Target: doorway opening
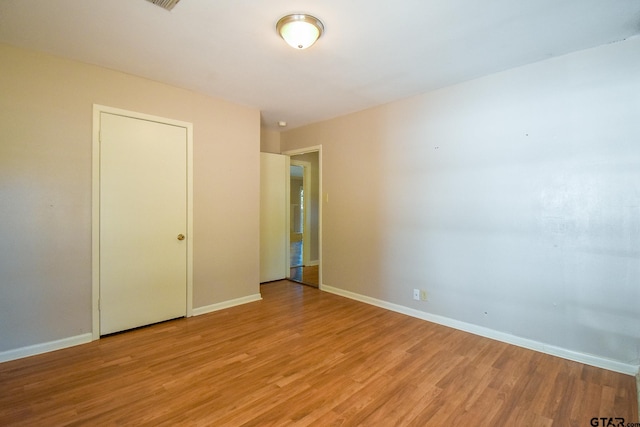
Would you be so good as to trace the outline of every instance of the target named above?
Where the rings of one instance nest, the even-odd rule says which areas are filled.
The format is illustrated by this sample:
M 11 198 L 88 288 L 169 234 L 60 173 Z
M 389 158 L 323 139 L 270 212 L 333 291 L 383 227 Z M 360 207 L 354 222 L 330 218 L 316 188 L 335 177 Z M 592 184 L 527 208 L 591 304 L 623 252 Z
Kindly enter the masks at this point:
M 290 246 L 290 268 L 295 268 L 302 267 L 309 264 L 310 239 L 309 230 L 310 226 L 309 203 L 308 197 L 309 191 L 311 163 L 297 160 L 291 160 L 290 169 L 290 218 L 289 224 Z
M 290 235 L 289 279 L 298 282 L 315 287 L 319 287 L 321 283 L 321 258 L 320 241 L 321 203 L 320 152 L 319 148 L 283 153 L 290 156 L 290 194 L 289 237 Z

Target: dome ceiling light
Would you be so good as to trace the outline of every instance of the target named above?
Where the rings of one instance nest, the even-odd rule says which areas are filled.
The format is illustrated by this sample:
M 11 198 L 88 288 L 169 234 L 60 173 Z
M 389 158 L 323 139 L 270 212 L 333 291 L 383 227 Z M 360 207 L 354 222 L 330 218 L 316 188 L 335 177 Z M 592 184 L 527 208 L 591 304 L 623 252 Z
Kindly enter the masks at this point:
M 307 48 L 314 44 L 317 39 L 321 36 L 324 30 L 324 26 L 319 19 L 307 14 L 291 14 L 281 18 L 276 25 L 277 32 L 289 45 L 296 49 L 302 50 Z

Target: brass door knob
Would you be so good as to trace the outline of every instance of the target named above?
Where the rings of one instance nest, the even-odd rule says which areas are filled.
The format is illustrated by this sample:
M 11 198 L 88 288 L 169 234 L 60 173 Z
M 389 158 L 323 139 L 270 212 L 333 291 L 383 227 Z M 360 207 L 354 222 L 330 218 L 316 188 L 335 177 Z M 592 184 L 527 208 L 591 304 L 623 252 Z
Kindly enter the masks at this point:
M 182 234 L 179 234 L 177 237 L 178 240 L 184 240 L 185 238 L 186 237 Z

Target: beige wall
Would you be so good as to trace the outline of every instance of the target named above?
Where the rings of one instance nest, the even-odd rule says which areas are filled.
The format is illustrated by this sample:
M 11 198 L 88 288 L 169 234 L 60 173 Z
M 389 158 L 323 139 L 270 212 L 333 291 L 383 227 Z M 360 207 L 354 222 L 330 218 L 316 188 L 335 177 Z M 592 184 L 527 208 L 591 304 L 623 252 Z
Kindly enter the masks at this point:
M 261 129 L 260 136 L 260 151 L 268 153 L 280 154 L 280 132 L 267 129 Z
M 91 332 L 91 198 L 92 108 L 94 103 L 194 123 L 194 308 L 259 293 L 259 181 L 260 119 L 258 111 L 130 75 L 0 44 L 0 229 L 0 352 Z M 239 164 L 244 165 L 244 173 L 238 173 Z
M 323 206 L 323 284 L 420 312 L 472 330 L 559 353 L 621 364 L 627 371 L 640 363 L 640 168 L 640 38 L 636 38 L 529 65 L 351 115 L 284 132 L 281 141 L 283 151 L 319 145 L 323 146 L 323 191 L 330 199 Z M 426 289 L 429 301 L 413 301 L 412 288 Z

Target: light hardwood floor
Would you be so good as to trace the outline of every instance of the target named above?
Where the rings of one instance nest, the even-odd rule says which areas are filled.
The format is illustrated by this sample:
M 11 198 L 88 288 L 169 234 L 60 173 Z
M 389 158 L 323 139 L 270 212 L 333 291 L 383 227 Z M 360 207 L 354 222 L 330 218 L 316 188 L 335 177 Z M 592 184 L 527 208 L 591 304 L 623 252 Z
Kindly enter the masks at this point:
M 355 426 L 590 426 L 591 417 L 623 417 L 626 422 L 637 422 L 635 378 L 572 362 L 465 333 L 350 300 L 288 281 L 278 281 L 261 286 L 264 300 L 205 315 L 167 322 L 109 337 L 85 345 L 0 364 L 0 425 L 41 426 L 76 425 L 138 425 L 259 426 L 284 425 Z

